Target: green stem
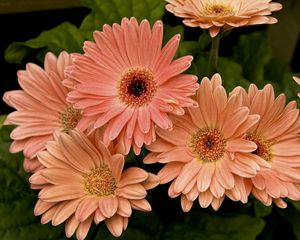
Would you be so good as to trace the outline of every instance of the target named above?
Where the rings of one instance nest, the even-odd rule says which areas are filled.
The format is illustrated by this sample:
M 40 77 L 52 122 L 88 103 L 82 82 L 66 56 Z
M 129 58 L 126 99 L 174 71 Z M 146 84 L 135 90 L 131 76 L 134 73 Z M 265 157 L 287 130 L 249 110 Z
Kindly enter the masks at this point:
M 218 56 L 219 50 L 219 46 L 222 33 L 220 32 L 216 37 L 212 38 L 212 44 L 209 61 L 208 70 L 208 77 L 212 77 L 213 74 L 217 72 Z

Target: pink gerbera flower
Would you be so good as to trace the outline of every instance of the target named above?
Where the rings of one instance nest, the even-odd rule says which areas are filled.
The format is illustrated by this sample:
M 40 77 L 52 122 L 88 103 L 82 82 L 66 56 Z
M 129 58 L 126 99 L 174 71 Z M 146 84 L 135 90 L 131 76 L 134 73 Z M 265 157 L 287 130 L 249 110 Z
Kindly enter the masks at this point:
M 18 126 L 11 132 L 11 138 L 14 140 L 10 147 L 10 151 L 13 153 L 24 150 L 24 168 L 28 171 L 35 171 L 40 165 L 35 158 L 36 154 L 45 147 L 46 142 L 53 139 L 53 135 L 54 131 L 60 131 L 67 132 L 77 126 L 78 128 L 83 129 L 87 126 L 82 117 L 80 110 L 74 109 L 66 100 L 68 89 L 62 85 L 62 81 L 65 77 L 64 69 L 71 63 L 70 55 L 63 51 L 57 59 L 52 53 L 47 53 L 45 57 L 45 70 L 38 66 L 30 63 L 26 65 L 26 70 L 18 71 L 18 81 L 23 90 L 18 90 L 10 91 L 5 93 L 3 99 L 7 104 L 17 109 L 8 115 L 4 124 L 13 124 Z
M 300 126 L 299 111 L 296 107 L 296 103 L 294 100 L 285 106 L 285 95 L 281 94 L 276 99 L 272 85 L 268 84 L 260 91 L 253 83 L 249 88 L 248 93 L 243 89 L 239 87 L 233 90 L 233 94 L 241 94 L 243 97 L 243 104 L 249 108 L 252 114 L 258 114 L 261 116 L 260 120 L 247 131 L 246 139 L 255 142 L 258 148 L 252 154 L 255 158 L 259 157 L 264 161 L 270 164 L 271 168 L 267 169 L 261 169 L 256 176 L 249 181 L 251 185 L 253 195 L 265 205 L 270 205 L 273 201 L 278 206 L 284 208 L 287 204 L 281 199 L 286 197 L 295 200 L 300 200 L 300 194 L 300 141 L 299 137 L 300 131 Z
M 46 150 L 38 153 L 38 158 L 45 168 L 41 169 L 31 176 L 30 181 L 34 189 L 42 189 L 39 193 L 39 198 L 34 211 L 35 215 L 42 215 L 41 222 L 44 224 L 52 221 L 52 225 L 56 226 L 66 221 L 65 230 L 67 237 L 71 237 L 76 232 L 77 239 L 81 240 L 85 238 L 93 221 L 97 224 L 104 221 L 110 232 L 115 236 L 120 236 L 123 230 L 127 229 L 128 219 L 132 214 L 132 209 L 136 209 L 142 211 L 151 211 L 151 206 L 145 198 L 147 193 L 146 190 L 155 187 L 158 183 L 158 178 L 154 175 L 136 167 L 132 167 L 123 171 L 124 163 L 124 156 L 120 154 L 112 154 L 100 139 L 95 138 L 94 142 L 89 140 L 84 134 L 76 130 L 72 130 L 69 134 L 62 133 L 57 137 L 56 141 L 51 141 L 46 144 Z
M 186 56 L 173 61 L 180 39 L 180 35 L 176 35 L 162 48 L 163 25 L 161 21 L 157 21 L 151 30 L 148 20 L 143 20 L 139 25 L 135 18 L 123 18 L 121 25 L 115 24 L 111 27 L 107 25 L 103 25 L 103 31 L 94 31 L 95 43 L 88 41 L 84 44 L 84 55 L 74 55 L 74 63 L 69 70 L 69 79 L 64 83 L 74 90 L 68 94 L 68 99 L 76 108 L 81 109 L 85 117 L 96 118 L 93 127 L 97 128 L 107 124 L 104 136 L 105 142 L 118 138 L 119 143 L 119 151 L 127 154 L 133 144 L 134 153 L 139 154 L 142 144 L 149 144 L 155 140 L 155 125 L 163 129 L 168 129 L 172 127 L 172 122 L 168 113 L 184 115 L 184 107 L 189 107 L 197 105 L 189 96 L 193 95 L 198 87 L 196 75 L 180 74 L 191 66 L 192 56 Z
M 202 207 L 206 207 L 210 205 L 216 210 L 220 207 L 225 195 L 236 201 L 247 202 L 248 194 L 245 184 L 241 177 L 254 177 L 261 166 L 268 166 L 268 163 L 258 157 L 252 158 L 251 152 L 255 151 L 257 147 L 255 143 L 243 138 L 247 130 L 259 121 L 259 115 L 250 114 L 248 107 L 242 106 L 241 97 L 235 94 L 228 97 L 224 88 L 221 84 L 221 75 L 215 74 L 210 82 L 209 78 L 204 78 L 196 95 L 196 100 L 199 104 L 199 108 L 188 108 L 188 113 L 182 117 L 173 117 L 172 120 L 174 124 L 172 132 L 161 129 L 157 130 L 158 139 L 154 143 L 147 147 L 151 152 L 144 160 L 145 163 L 152 163 L 156 162 L 167 163 L 158 174 L 163 184 L 174 180 L 169 188 L 169 197 L 175 197 L 181 195 L 182 210 L 189 211 L 192 206 L 194 200 L 198 198 L 199 202 Z
M 215 37 L 219 32 L 221 28 L 228 29 L 249 25 L 266 24 L 273 24 L 277 22 L 277 20 L 270 16 L 273 11 L 277 11 L 281 9 L 282 5 L 278 3 L 271 2 L 271 0 L 199 0 L 166 0 L 169 4 L 166 5 L 166 9 L 175 15 L 184 18 L 183 23 L 191 27 L 198 27 L 209 30 L 211 37 Z
M 299 78 L 295 76 L 293 78 L 296 83 L 300 85 L 300 78 Z M 298 97 L 300 97 L 300 93 L 298 93 Z

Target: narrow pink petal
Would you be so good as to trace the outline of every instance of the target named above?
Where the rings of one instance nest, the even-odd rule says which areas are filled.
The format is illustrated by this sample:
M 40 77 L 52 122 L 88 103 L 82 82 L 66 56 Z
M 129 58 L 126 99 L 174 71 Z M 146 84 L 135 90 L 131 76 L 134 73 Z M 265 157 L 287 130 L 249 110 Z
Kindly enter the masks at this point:
M 162 163 L 177 162 L 186 162 L 184 163 L 190 162 L 193 158 L 187 151 L 187 147 L 185 146 L 175 147 L 168 151 L 166 151 L 156 156 L 159 160 L 158 162 Z
M 160 184 L 160 180 L 158 176 L 154 174 L 150 173 L 148 173 L 148 177 L 144 182 L 143 180 L 142 184 L 145 188 L 147 190 L 152 189 L 159 185 Z
M 134 108 L 127 108 L 125 111 L 121 112 L 118 116 L 111 120 L 108 124 L 109 129 L 110 128 L 109 137 L 110 140 L 114 140 L 120 133 L 121 131 L 130 119 L 132 117 L 134 110 L 135 112 Z M 109 126 L 110 124 L 112 126 L 110 127 Z
M 140 210 L 138 211 L 150 212 L 152 209 L 149 203 L 146 199 L 142 199 L 138 200 L 130 200 L 130 203 L 133 209 Z
M 155 64 L 154 69 L 155 72 L 159 72 L 171 63 L 171 62 L 174 57 L 179 44 L 180 38 L 180 34 L 177 34 L 171 38 L 163 48 L 161 51 L 160 57 L 158 59 Z
M 44 224 L 49 223 L 52 219 L 55 213 L 58 208 L 59 204 L 57 204 L 55 205 L 44 213 L 41 218 L 41 223 Z
M 117 186 L 121 188 L 128 185 L 133 184 L 139 183 L 145 181 L 148 177 L 148 173 L 144 170 L 140 168 L 136 167 L 130 167 L 123 172 L 122 175 L 120 182 L 118 182 Z
M 62 202 L 59 206 L 52 219 L 52 225 L 55 226 L 59 225 L 60 224 L 69 218 L 75 211 L 81 199 L 77 199 L 75 200 Z
M 39 198 L 35 206 L 34 211 L 34 215 L 37 216 L 42 214 L 49 210 L 52 207 L 57 203 L 49 202 L 47 202 L 43 201 L 40 199 Z
M 120 180 L 122 173 L 122 172 L 125 162 L 124 156 L 120 154 L 116 154 L 111 157 L 111 168 L 113 175 L 118 183 L 119 179 Z
M 224 196 L 220 198 L 214 198 L 212 202 L 211 203 L 212 208 L 216 211 L 219 209 L 224 199 Z
M 61 147 L 62 152 L 70 165 L 80 172 L 86 173 L 91 169 L 95 168 L 94 162 L 93 161 L 84 149 L 74 141 L 72 137 L 67 134 L 63 133 L 61 133 L 58 140 Z M 83 134 L 82 137 L 84 137 Z
M 151 125 L 151 116 L 149 110 L 145 108 L 147 107 L 141 107 L 143 108 L 139 108 L 138 113 L 138 125 L 140 129 L 143 133 L 148 133 L 150 129 Z
M 65 169 L 53 168 L 45 168 L 40 171 L 40 173 L 47 181 L 49 183 L 56 185 L 64 184 L 67 182 L 65 181 L 75 183 L 79 185 L 83 182 L 83 178 L 81 175 L 74 171 L 70 169 L 67 172 Z
M 105 220 L 105 223 L 110 232 L 113 236 L 118 237 L 122 234 L 123 228 L 123 217 L 120 216 L 116 214 L 111 218 Z
M 179 174 L 184 166 L 184 163 L 174 162 L 166 164 L 160 171 L 159 170 L 158 176 L 160 180 L 160 184 L 164 184 L 169 182 L 176 178 Z
M 191 209 L 193 205 L 193 201 L 188 200 L 184 194 L 182 194 L 181 197 L 181 206 L 184 212 L 189 212 Z
M 253 152 L 257 149 L 257 145 L 253 142 L 248 140 L 242 139 L 233 139 L 235 140 L 231 140 L 227 141 L 227 150 L 231 152 Z
M 95 211 L 98 207 L 98 202 L 97 198 L 93 197 L 89 197 L 85 198 L 79 203 L 77 208 L 76 209 L 75 215 L 77 219 L 81 222 L 86 221 L 91 214 L 95 212 Z
M 143 160 L 144 163 L 147 164 L 157 163 L 158 161 L 157 154 L 153 152 L 150 152 Z
M 115 196 L 107 196 L 102 198 L 101 197 L 98 201 L 99 205 L 99 208 L 104 216 L 104 217 L 109 218 L 110 218 L 117 212 L 118 208 L 118 198 Z
M 88 219 L 83 222 L 80 223 L 76 231 L 76 238 L 79 240 L 83 240 L 85 239 L 87 235 L 93 220 L 93 216 L 90 216 Z
M 80 223 L 75 217 L 75 214 L 71 216 L 67 221 L 65 227 L 65 232 L 67 237 L 69 238 L 74 234 Z
M 55 186 L 47 187 L 43 188 L 39 193 L 39 198 L 43 200 L 43 201 L 56 202 L 62 201 L 75 199 L 80 198 L 84 196 L 83 189 L 83 185 L 81 190 L 80 186 L 74 185 L 68 185 L 64 184 L 64 185 Z
M 106 219 L 99 209 L 96 209 L 94 219 L 95 224 L 98 224 Z
M 119 188 L 116 190 L 116 194 L 120 197 L 123 197 L 129 199 L 140 199 L 144 198 L 147 194 L 147 193 L 144 187 L 140 184 L 130 184 L 132 185 L 128 185 L 121 188 Z
M 206 191 L 202 192 L 199 193 L 199 195 L 198 200 L 200 205 L 202 208 L 206 208 L 210 205 L 213 200 L 213 196 L 209 190 Z
M 199 195 L 199 191 L 197 186 L 195 183 L 193 187 L 186 195 L 187 199 L 191 201 L 197 200 L 196 199 Z
M 217 180 L 224 188 L 229 189 L 233 188 L 235 183 L 234 178 L 232 174 L 229 166 L 232 164 L 229 159 L 224 159 L 222 162 L 222 160 L 218 162 L 215 171 L 215 175 Z
M 121 197 L 118 197 L 118 207 L 117 214 L 124 217 L 130 217 L 132 213 L 132 210 L 131 205 L 129 201 L 129 200 L 126 199 Z
M 202 165 L 197 177 L 197 186 L 200 192 L 202 192 L 206 191 L 209 187 L 211 183 L 213 175 L 214 175 L 215 171 L 215 165 L 213 164 L 211 164 L 207 163 L 209 164 L 204 164 Z
M 196 160 L 192 160 L 191 162 L 186 164 L 182 169 L 182 170 L 179 175 L 176 179 L 175 181 L 174 188 L 175 192 L 181 192 L 194 177 L 196 177 L 199 172 L 199 169 L 201 172 L 201 167 L 200 163 Z
M 287 207 L 287 203 L 282 200 L 281 198 L 276 198 L 278 199 L 273 199 L 273 201 L 276 205 L 277 207 L 282 208 L 286 208 Z
M 214 197 L 216 198 L 220 198 L 224 195 L 225 191 L 224 187 L 219 183 L 218 176 L 215 174 L 212 179 L 212 181 L 210 185 L 210 190 Z

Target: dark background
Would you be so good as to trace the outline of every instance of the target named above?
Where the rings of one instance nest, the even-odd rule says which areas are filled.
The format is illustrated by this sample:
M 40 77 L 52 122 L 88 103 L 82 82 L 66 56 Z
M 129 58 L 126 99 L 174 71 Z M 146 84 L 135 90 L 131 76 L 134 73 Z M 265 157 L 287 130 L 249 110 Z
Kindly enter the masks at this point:
M 51 10 L 30 12 L 26 13 L 4 14 L 0 14 L 0 27 L 1 31 L 0 40 L 0 68 L 1 76 L 0 74 L 1 88 L 0 95 L 2 100 L 3 93 L 9 90 L 19 89 L 16 73 L 18 69 L 25 69 L 25 64 L 33 59 L 35 54 L 34 52 L 23 60 L 23 64 L 10 64 L 5 61 L 4 56 L 5 49 L 12 43 L 18 41 L 25 41 L 38 36 L 43 31 L 53 28 L 63 22 L 68 21 L 74 24 L 78 27 L 84 18 L 90 11 L 88 8 L 73 8 L 71 9 Z M 0 103 L 0 114 L 6 114 L 14 110 L 8 106 L 1 100 Z

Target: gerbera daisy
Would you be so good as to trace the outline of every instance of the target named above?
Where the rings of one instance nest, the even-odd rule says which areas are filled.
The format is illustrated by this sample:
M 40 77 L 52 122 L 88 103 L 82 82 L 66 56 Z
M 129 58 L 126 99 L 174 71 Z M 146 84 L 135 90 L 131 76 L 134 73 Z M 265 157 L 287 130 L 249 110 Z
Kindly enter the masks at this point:
M 87 124 L 82 117 L 80 111 L 72 107 L 66 100 L 68 89 L 62 85 L 62 81 L 65 77 L 64 69 L 71 63 L 70 55 L 63 51 L 57 59 L 53 53 L 47 53 L 45 57 L 45 69 L 30 63 L 26 65 L 26 70 L 17 71 L 18 81 L 23 90 L 17 90 L 6 92 L 2 99 L 9 105 L 17 110 L 8 115 L 4 124 L 13 124 L 18 126 L 11 132 L 11 138 L 14 140 L 10 147 L 10 151 L 13 153 L 24 150 L 25 159 L 24 164 L 25 170 L 33 171 L 38 168 L 39 163 L 35 160 L 31 161 L 40 150 L 44 149 L 46 142 L 53 139 L 53 135 L 54 131 L 58 131 L 67 132 L 75 127 L 82 129 L 86 128 Z
M 250 114 L 247 107 L 242 106 L 241 97 L 235 94 L 228 97 L 224 88 L 221 84 L 221 78 L 219 74 L 215 74 L 211 81 L 207 78 L 203 79 L 195 98 L 199 105 L 199 108 L 188 108 L 188 113 L 184 116 L 171 118 L 174 124 L 172 132 L 161 129 L 157 129 L 158 138 L 154 143 L 147 147 L 151 152 L 144 160 L 145 163 L 152 163 L 156 162 L 167 163 L 158 174 L 163 184 L 174 180 L 169 188 L 169 197 L 175 197 L 182 194 L 181 198 L 184 211 L 188 211 L 191 207 L 193 201 L 198 197 L 199 202 L 202 207 L 206 207 L 211 204 L 216 211 L 222 202 L 225 195 L 236 201 L 240 200 L 246 203 L 248 197 L 245 184 L 240 177 L 254 177 L 262 165 L 268 167 L 268 163 L 257 157 L 251 159 L 251 152 L 255 151 L 257 147 L 255 143 L 243 138 L 247 130 L 259 121 L 259 115 L 255 114 Z
M 249 181 L 254 196 L 266 205 L 270 205 L 273 201 L 278 206 L 284 208 L 287 204 L 281 199 L 286 197 L 295 200 L 300 200 L 300 194 L 300 141 L 299 137 L 300 129 L 299 111 L 296 107 L 296 102 L 292 101 L 285 106 L 285 95 L 281 94 L 276 99 L 272 85 L 268 84 L 260 91 L 253 83 L 249 88 L 248 93 L 243 89 L 239 87 L 233 90 L 233 94 L 239 94 L 243 96 L 243 104 L 249 108 L 252 114 L 258 114 L 261 116 L 260 120 L 247 131 L 246 139 L 256 142 L 257 148 L 252 154 L 255 158 L 259 157 L 266 162 L 270 164 L 271 168 L 267 169 L 261 169 L 256 176 Z
M 277 22 L 277 20 L 269 15 L 274 11 L 278 11 L 282 8 L 281 4 L 273 2 L 270 0 L 166 0 L 169 4 L 166 5 L 166 9 L 175 15 L 184 18 L 183 23 L 191 27 L 198 27 L 209 30 L 211 37 L 215 37 L 219 32 L 221 28 L 228 29 L 249 25 L 266 24 L 273 24 Z
M 292 78 L 294 79 L 296 83 L 300 85 L 300 78 L 299 78 L 295 76 Z M 299 98 L 300 97 L 300 93 L 298 93 Z
M 93 220 L 97 224 L 104 221 L 110 232 L 115 236 L 120 236 L 123 230 L 127 229 L 128 219 L 131 215 L 133 209 L 144 211 L 151 211 L 151 206 L 145 198 L 147 193 L 146 190 L 154 187 L 158 184 L 159 180 L 156 176 L 136 167 L 131 167 L 123 171 L 124 163 L 124 156 L 120 154 L 112 154 L 101 140 L 91 141 L 82 133 L 77 130 L 73 130 L 68 133 L 70 134 L 62 133 L 58 135 L 56 141 L 51 141 L 46 144 L 46 150 L 38 153 L 38 158 L 45 168 L 38 171 L 29 179 L 34 189 L 42 189 L 39 193 L 39 198 L 34 211 L 35 215 L 42 215 L 41 221 L 43 224 L 52 221 L 52 225 L 57 225 L 66 221 L 65 230 L 67 237 L 71 237 L 76 231 L 76 237 L 80 240 L 85 238 Z
M 180 115 L 184 114 L 184 107 L 196 106 L 196 102 L 188 97 L 194 95 L 198 85 L 196 76 L 188 74 L 180 74 L 191 66 L 192 56 L 185 56 L 173 61 L 180 39 L 180 35 L 176 35 L 162 48 L 163 25 L 161 21 L 157 21 L 151 30 L 148 20 L 144 20 L 139 24 L 135 18 L 123 18 L 121 25 L 115 24 L 111 27 L 107 25 L 103 25 L 103 31 L 94 31 L 95 42 L 86 41 L 84 45 L 84 55 L 74 55 L 74 63 L 68 70 L 69 74 L 65 84 L 74 89 L 68 95 L 68 101 L 77 108 L 83 110 L 84 116 L 97 118 L 93 126 L 97 128 L 107 124 L 104 138 L 105 142 L 118 138 L 120 149 L 124 154 L 128 153 L 132 144 L 135 153 L 139 154 L 142 144 L 149 144 L 155 140 L 155 125 L 163 129 L 168 129 L 172 127 L 172 122 L 169 117 L 169 113 Z

